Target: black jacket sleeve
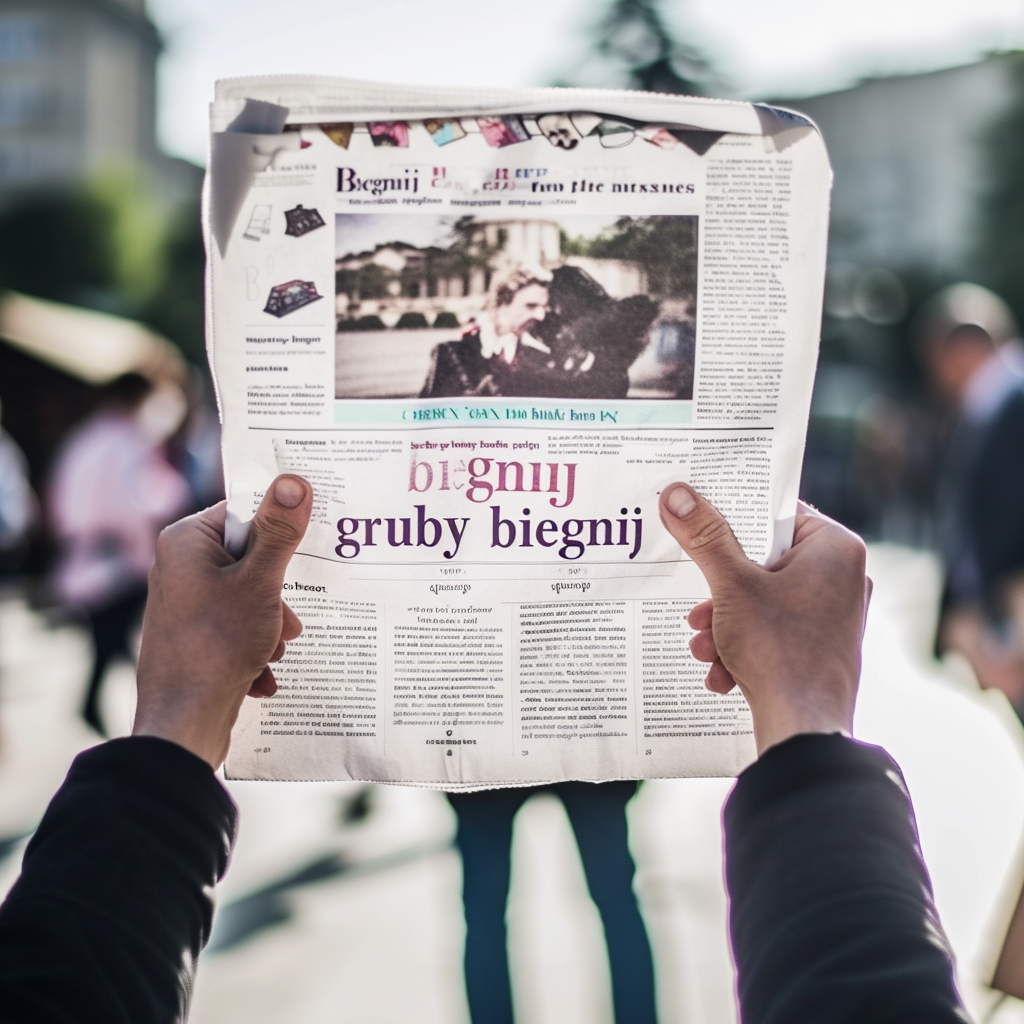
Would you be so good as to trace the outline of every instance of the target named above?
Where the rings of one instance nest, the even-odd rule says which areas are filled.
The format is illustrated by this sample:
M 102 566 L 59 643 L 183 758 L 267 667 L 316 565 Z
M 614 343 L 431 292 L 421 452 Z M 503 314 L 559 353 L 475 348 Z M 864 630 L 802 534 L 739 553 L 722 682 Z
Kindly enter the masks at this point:
M 920 848 L 911 801 L 899 767 L 882 749 L 863 745 L 837 735 L 800 735 L 772 748 L 741 775 L 724 811 L 727 882 L 731 902 L 730 926 L 743 1024 L 886 1024 L 964 1024 L 968 1019 L 956 989 L 951 951 L 939 920 Z
M 0 909 L 0 1023 L 5 1024 L 128 1024 L 160 1024 L 185 1020 L 198 955 L 209 937 L 213 911 L 213 887 L 225 871 L 235 834 L 237 809 L 208 764 L 178 745 L 157 738 L 137 737 L 110 741 L 78 756 L 26 850 L 21 876 Z

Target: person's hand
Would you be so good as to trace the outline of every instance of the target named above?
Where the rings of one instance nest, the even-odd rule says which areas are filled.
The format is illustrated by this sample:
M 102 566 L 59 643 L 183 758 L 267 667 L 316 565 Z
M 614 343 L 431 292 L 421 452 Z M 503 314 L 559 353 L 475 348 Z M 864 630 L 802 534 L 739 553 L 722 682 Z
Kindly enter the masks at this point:
M 860 673 L 862 637 L 871 584 L 865 574 L 865 546 L 858 536 L 800 502 L 792 548 L 769 570 L 748 559 L 724 518 L 709 502 L 685 484 L 673 484 L 661 494 L 660 511 L 663 524 L 702 571 L 709 584 L 713 598 L 696 606 L 689 615 L 689 625 L 698 631 L 689 644 L 697 660 L 712 663 L 705 683 L 710 691 L 725 694 L 738 684 L 751 707 L 755 739 L 759 754 L 794 735 L 812 732 L 842 732 L 850 736 Z
M 312 487 L 298 475 L 279 476 L 268 490 L 254 518 L 245 555 L 237 561 L 223 548 L 226 501 L 170 526 L 159 535 L 155 566 L 151 569 L 138 672 L 138 700 L 133 735 L 157 736 L 178 743 L 218 768 L 227 755 L 232 729 L 245 696 L 268 697 L 276 693 L 276 683 L 268 663 L 282 658 L 286 643 L 301 634 L 301 622 L 280 598 L 286 568 L 304 534 L 312 508 Z
M 973 670 L 981 689 L 997 689 L 1003 692 L 1012 705 L 1019 706 L 1024 700 L 1024 656 L 1019 630 L 1014 630 L 1005 636 L 998 635 L 980 606 L 953 606 L 943 614 L 938 631 L 940 651 L 953 650 L 964 656 Z M 1019 610 L 1011 605 L 1012 617 L 1016 624 L 1022 621 Z

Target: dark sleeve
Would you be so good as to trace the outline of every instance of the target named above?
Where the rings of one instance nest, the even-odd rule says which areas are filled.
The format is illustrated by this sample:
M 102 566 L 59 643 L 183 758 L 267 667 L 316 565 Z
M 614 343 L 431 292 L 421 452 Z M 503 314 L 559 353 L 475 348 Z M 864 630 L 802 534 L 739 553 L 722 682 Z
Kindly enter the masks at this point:
M 1024 569 L 1024 393 L 1016 393 L 1003 407 L 990 425 L 980 446 L 968 489 L 967 501 L 971 536 L 986 597 L 998 604 L 997 590 L 1007 577 Z
M 455 397 L 467 394 L 472 388 L 467 369 L 463 364 L 466 346 L 461 342 L 443 342 L 434 347 L 431 354 L 431 365 L 419 398 Z
M 213 911 L 213 887 L 225 871 L 235 834 L 236 808 L 208 764 L 178 745 L 151 737 L 116 739 L 78 756 L 26 850 L 21 876 L 0 909 L 0 1022 L 43 1024 L 160 1024 L 185 1020 L 198 955 L 209 937 Z
M 942 1024 L 969 1021 L 956 989 L 952 956 L 934 904 L 930 881 L 921 853 L 912 806 L 899 766 L 882 750 L 836 735 L 800 735 L 772 748 L 741 775 L 724 811 L 727 886 L 730 897 L 730 930 L 737 973 L 740 1014 L 744 1024 L 886 1024 Z

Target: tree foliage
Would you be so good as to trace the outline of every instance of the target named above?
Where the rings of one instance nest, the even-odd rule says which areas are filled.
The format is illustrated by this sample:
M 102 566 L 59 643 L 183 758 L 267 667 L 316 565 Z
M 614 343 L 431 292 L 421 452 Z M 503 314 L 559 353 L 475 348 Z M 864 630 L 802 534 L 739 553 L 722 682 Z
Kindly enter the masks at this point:
M 124 169 L 100 176 L 79 189 L 41 191 L 24 197 L 0 214 L 0 287 L 51 300 L 140 319 L 177 344 L 191 361 L 199 365 L 205 364 L 204 291 L 205 257 L 198 200 L 171 212 L 160 204 L 141 175 Z
M 118 304 L 116 247 L 109 210 L 104 203 L 82 192 L 36 193 L 0 215 L 0 286 L 47 299 L 75 304 L 112 306 Z
M 450 229 L 451 243 L 445 247 L 434 248 L 427 252 L 431 275 L 442 278 L 463 278 L 475 271 L 489 272 L 495 258 L 503 251 L 507 239 L 507 231 L 499 227 L 495 242 L 489 245 L 486 239 L 486 227 L 470 214 L 458 219 Z
M 398 277 L 395 272 L 381 265 L 372 262 L 355 269 L 339 269 L 336 273 L 336 290 L 349 296 L 351 301 L 358 301 L 366 299 L 384 299 L 390 294 L 389 287 Z
M 645 269 L 650 293 L 667 298 L 690 298 L 695 297 L 698 237 L 697 218 L 685 216 L 628 217 L 619 218 L 613 229 L 593 239 L 571 239 L 563 235 L 562 254 L 631 261 L 639 264 Z
M 206 366 L 205 335 L 205 255 L 199 201 L 180 208 L 165 228 L 158 257 L 160 273 L 157 285 L 140 310 L 141 318 L 179 346 L 189 360 L 199 366 Z
M 687 95 L 704 95 L 715 78 L 711 65 L 698 48 L 678 38 L 664 16 L 658 0 L 613 0 L 607 12 L 595 23 L 589 43 L 590 52 L 582 64 L 556 83 L 560 85 L 610 85 L 642 90 Z

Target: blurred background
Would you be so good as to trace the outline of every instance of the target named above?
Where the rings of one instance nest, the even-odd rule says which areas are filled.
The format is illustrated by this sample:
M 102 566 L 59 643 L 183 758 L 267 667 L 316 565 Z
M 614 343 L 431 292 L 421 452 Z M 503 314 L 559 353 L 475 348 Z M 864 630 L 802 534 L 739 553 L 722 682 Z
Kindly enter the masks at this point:
M 986 1020 L 1024 1020 L 1020 1007 L 984 987 L 1001 912 L 1023 872 L 1017 851 L 1024 814 L 1021 723 L 999 691 L 980 691 L 970 665 L 959 656 L 934 657 L 940 597 L 943 467 L 957 417 L 931 386 L 919 343 L 922 305 L 940 289 L 963 280 L 992 289 L 1024 323 L 1024 7 L 1019 0 L 880 0 L 825 5 L 806 0 L 521 0 L 512 8 L 463 0 L 289 0 L 0 0 L 0 560 L 0 883 L 14 879 L 24 843 L 75 752 L 130 723 L 137 624 L 155 532 L 165 523 L 220 496 L 217 419 L 204 354 L 200 194 L 206 150 L 206 108 L 217 76 L 298 72 L 441 84 L 610 86 L 764 100 L 808 113 L 823 130 L 835 173 L 822 343 L 803 475 L 802 496 L 869 539 L 876 586 L 859 723 L 862 737 L 886 744 L 904 765 L 919 808 L 923 841 L 971 1007 Z M 449 808 L 436 794 L 388 787 L 232 785 L 244 813 L 240 849 L 222 896 L 215 941 L 202 966 L 192 1020 L 215 1022 L 464 1022 L 458 867 Z M 734 1021 L 717 821 L 727 779 L 648 783 L 631 809 L 640 896 L 653 940 L 664 1021 Z M 560 805 L 542 796 L 518 820 L 510 923 L 517 1006 L 524 1021 L 610 1022 L 607 971 L 597 921 Z

